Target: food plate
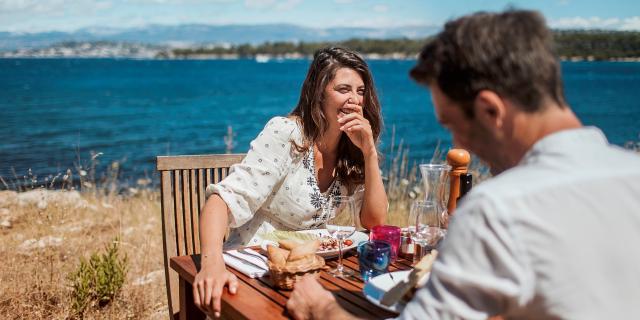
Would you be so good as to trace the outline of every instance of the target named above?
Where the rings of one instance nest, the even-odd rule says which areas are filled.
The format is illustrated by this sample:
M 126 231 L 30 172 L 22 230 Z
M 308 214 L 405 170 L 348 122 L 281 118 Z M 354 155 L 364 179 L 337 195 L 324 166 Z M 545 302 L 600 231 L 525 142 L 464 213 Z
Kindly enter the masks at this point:
M 386 306 L 380 303 L 380 301 L 386 292 L 390 290 L 395 285 L 406 279 L 411 271 L 407 270 L 405 271 L 398 271 L 390 273 L 387 273 L 371 278 L 369 282 L 364 285 L 363 293 L 368 300 L 377 306 L 383 309 L 394 312 L 399 313 L 405 308 L 405 303 L 399 302 L 391 306 Z M 392 274 L 393 278 L 389 275 Z
M 304 239 L 309 240 L 316 238 L 322 238 L 326 237 L 330 238 L 329 232 L 325 229 L 315 229 L 311 230 L 307 230 L 297 231 L 295 233 L 303 235 L 304 236 L 299 238 L 300 240 Z M 368 235 L 362 232 L 357 231 L 351 236 L 347 238 L 353 242 L 347 246 L 343 246 L 343 253 L 348 251 L 357 247 L 358 243 L 368 240 Z M 320 250 L 316 253 L 324 258 L 328 258 L 337 257 L 339 253 L 337 248 L 334 249 Z M 277 241 L 267 240 L 262 241 L 261 248 L 266 251 L 267 245 L 271 244 L 272 245 L 278 246 Z M 291 240 L 299 240 L 294 238 Z

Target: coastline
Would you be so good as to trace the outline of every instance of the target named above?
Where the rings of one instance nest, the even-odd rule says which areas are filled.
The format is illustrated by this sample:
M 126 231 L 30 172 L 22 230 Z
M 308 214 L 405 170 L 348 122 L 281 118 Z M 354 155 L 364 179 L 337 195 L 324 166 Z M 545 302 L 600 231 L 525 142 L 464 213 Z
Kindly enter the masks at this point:
M 313 56 L 293 53 L 278 55 L 262 54 L 245 56 L 237 54 L 201 54 L 179 55 L 168 56 L 164 55 L 154 56 L 109 55 L 56 54 L 26 54 L 4 53 L 0 52 L 0 59 L 32 59 L 36 60 L 57 59 L 103 59 L 126 60 L 156 60 L 160 61 L 183 60 L 254 60 L 259 63 L 278 62 L 292 60 L 311 60 Z M 590 56 L 559 56 L 561 62 L 640 62 L 640 57 L 621 57 L 599 58 Z M 367 60 L 413 61 L 417 60 L 417 55 L 409 55 L 402 53 L 394 53 L 386 54 L 370 53 L 361 55 Z

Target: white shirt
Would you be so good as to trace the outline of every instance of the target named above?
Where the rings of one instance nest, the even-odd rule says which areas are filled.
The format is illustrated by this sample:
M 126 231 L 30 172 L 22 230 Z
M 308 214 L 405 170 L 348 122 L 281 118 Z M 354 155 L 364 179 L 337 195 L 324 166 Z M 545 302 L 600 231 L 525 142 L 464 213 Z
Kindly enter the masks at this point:
M 536 143 L 517 166 L 477 186 L 462 201 L 453 219 L 428 283 L 407 306 L 400 319 L 485 319 L 491 315 L 501 314 L 507 318 L 616 319 L 638 318 L 640 314 L 640 156 L 608 144 L 602 132 L 594 127 L 563 131 L 547 136 Z
M 323 213 L 322 206 L 336 196 L 348 194 L 347 188 L 336 178 L 323 194 L 320 190 L 316 180 L 313 147 L 305 152 L 298 152 L 292 142 L 302 146 L 302 132 L 296 121 L 283 117 L 274 117 L 266 125 L 260 134 L 251 142 L 249 151 L 241 163 L 231 166 L 228 176 L 217 184 L 212 184 L 207 187 L 207 197 L 214 193 L 218 194 L 225 202 L 230 209 L 229 222 L 232 230 L 225 244 L 225 249 L 241 246 L 261 244 L 263 235 L 276 230 L 294 230 L 315 229 L 323 226 L 328 217 Z M 356 201 L 356 212 L 360 212 L 364 192 L 361 184 L 353 195 Z

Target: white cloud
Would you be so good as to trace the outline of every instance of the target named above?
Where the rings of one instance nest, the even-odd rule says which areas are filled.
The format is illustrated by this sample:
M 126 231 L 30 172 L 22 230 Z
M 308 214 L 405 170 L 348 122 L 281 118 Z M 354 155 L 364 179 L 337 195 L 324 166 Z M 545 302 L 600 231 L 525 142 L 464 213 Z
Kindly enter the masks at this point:
M 373 7 L 373 11 L 379 13 L 386 13 L 388 10 L 389 9 L 388 6 L 384 5 L 376 5 L 374 6 Z
M 51 0 L 47 1 L 29 0 L 5 0 L 0 2 L 0 10 L 4 13 L 15 13 L 24 12 L 43 13 L 49 11 L 59 10 L 63 8 L 64 2 L 63 0 Z
M 276 4 L 277 0 L 245 0 L 245 5 L 247 8 L 254 9 L 262 9 L 270 7 Z
M 598 17 L 592 17 L 588 18 L 580 17 L 573 17 L 569 18 L 563 18 L 551 21 L 550 26 L 554 28 L 566 29 L 573 28 L 585 29 L 602 28 L 610 28 L 620 23 L 620 20 L 616 18 L 603 19 Z
M 152 4 L 158 4 L 163 5 L 161 4 L 182 5 L 206 4 L 217 3 L 231 3 L 237 0 L 130 0 L 126 2 L 129 3 Z
M 563 18 L 549 21 L 549 25 L 553 28 L 564 29 L 599 29 L 622 30 L 640 30 L 640 16 L 634 16 L 636 17 L 622 18 L 611 18 L 589 17 L 588 18 L 582 17 L 575 17 Z
M 287 11 L 292 9 L 296 7 L 302 0 L 286 0 L 281 2 L 276 5 L 276 9 L 282 11 Z
M 620 25 L 620 30 L 640 30 L 640 16 L 634 16 L 636 17 L 631 17 L 623 20 L 623 22 L 621 26 Z
M 355 1 L 351 0 L 334 0 L 335 3 L 340 4 L 345 4 L 352 3 Z
M 95 3 L 95 8 L 98 10 L 107 10 L 112 8 L 113 7 L 113 3 L 109 1 L 100 1 Z
M 0 15 L 12 14 L 35 15 L 42 14 L 51 15 L 71 13 L 77 13 L 81 14 L 92 13 L 110 9 L 114 6 L 111 1 L 103 0 L 76 0 L 71 6 L 64 0 L 49 0 L 45 1 L 31 0 L 5 0 L 0 2 Z
M 301 3 L 301 0 L 245 0 L 245 7 L 252 9 L 257 9 L 261 10 L 268 9 L 274 9 L 278 11 L 286 11 L 290 10 L 294 8 Z

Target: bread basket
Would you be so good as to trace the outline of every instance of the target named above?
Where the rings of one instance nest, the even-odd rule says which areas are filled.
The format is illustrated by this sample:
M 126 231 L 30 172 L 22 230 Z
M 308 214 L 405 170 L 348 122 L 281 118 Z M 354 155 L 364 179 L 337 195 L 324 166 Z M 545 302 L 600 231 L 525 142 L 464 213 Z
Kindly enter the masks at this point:
M 294 284 L 304 276 L 308 274 L 313 274 L 316 278 L 319 274 L 319 272 L 325 268 L 325 262 L 323 258 L 317 255 L 310 255 L 309 258 L 301 259 L 297 261 L 291 262 L 283 266 L 281 266 L 274 264 L 269 260 L 268 263 L 272 281 L 276 287 L 289 290 L 293 288 Z

